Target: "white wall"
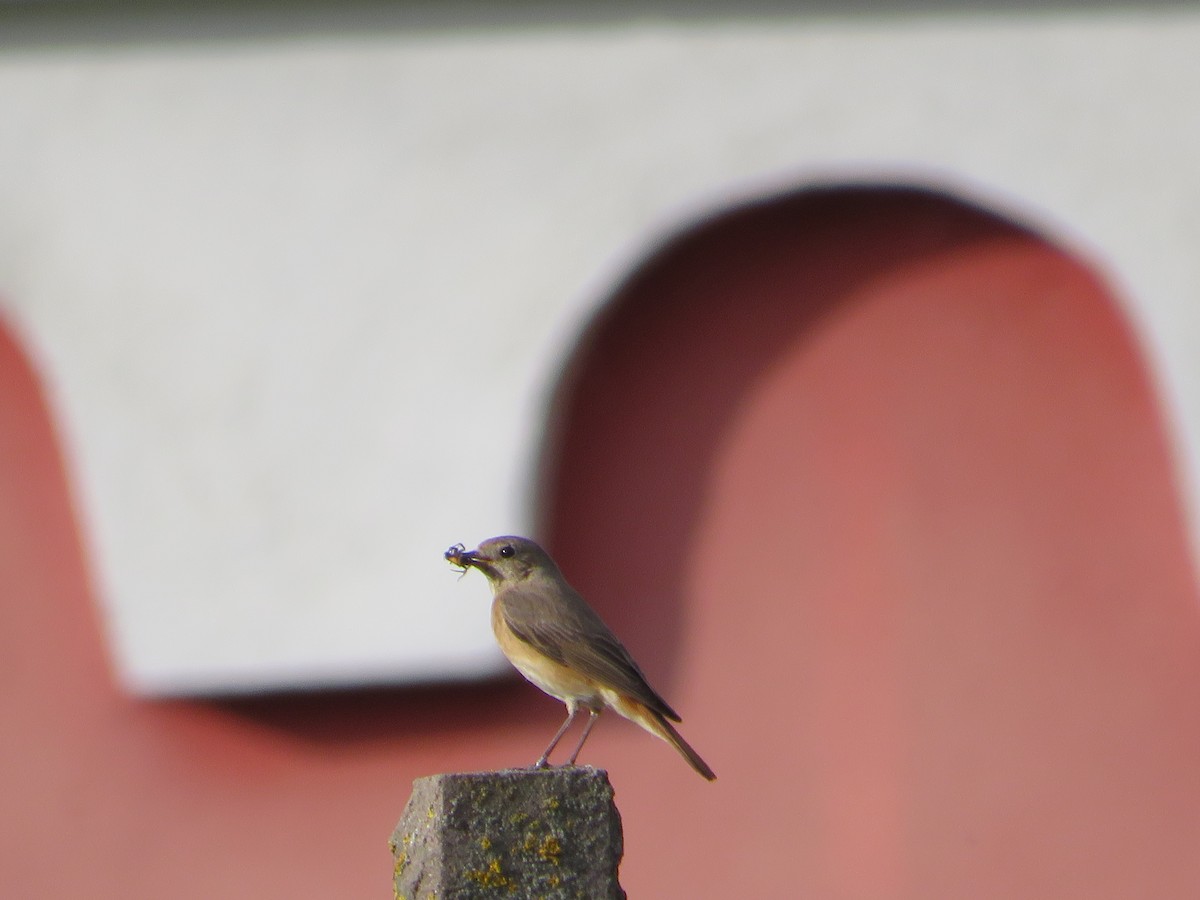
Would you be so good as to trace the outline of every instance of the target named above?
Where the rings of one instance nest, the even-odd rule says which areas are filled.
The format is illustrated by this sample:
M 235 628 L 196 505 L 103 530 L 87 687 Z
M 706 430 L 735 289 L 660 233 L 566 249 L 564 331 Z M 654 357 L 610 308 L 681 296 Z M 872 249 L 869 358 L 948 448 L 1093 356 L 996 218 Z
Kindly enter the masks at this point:
M 1127 300 L 1172 414 L 1194 509 L 1200 431 L 1200 121 L 1200 10 L 940 16 L 923 15 L 521 22 L 506 28 L 439 27 L 309 28 L 269 39 L 239 40 L 236 16 L 204 40 L 185 40 L 187 12 L 159 13 L 171 37 L 110 41 L 82 26 L 59 46 L 54 24 L 0 37 L 0 298 L 39 362 L 59 418 L 121 677 L 133 691 L 161 693 L 473 676 L 495 670 L 482 578 L 456 580 L 440 556 L 447 544 L 528 528 L 527 496 L 544 403 L 573 338 L 615 278 L 661 236 L 728 202 L 813 178 L 899 177 L 959 191 L 1046 229 L 1097 262 Z

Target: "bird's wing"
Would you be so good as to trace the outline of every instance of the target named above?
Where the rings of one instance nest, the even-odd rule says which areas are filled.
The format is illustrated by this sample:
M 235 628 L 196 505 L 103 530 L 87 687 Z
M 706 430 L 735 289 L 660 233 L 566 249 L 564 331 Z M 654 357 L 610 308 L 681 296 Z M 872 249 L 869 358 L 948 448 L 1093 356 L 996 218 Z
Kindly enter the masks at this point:
M 610 688 L 635 699 L 669 719 L 678 722 L 681 718 L 650 686 L 641 670 L 626 649 L 602 620 L 573 590 L 557 586 L 535 587 L 526 583 L 519 588 L 505 591 L 500 598 L 502 613 L 509 628 L 516 636 L 555 661 L 572 668 Z

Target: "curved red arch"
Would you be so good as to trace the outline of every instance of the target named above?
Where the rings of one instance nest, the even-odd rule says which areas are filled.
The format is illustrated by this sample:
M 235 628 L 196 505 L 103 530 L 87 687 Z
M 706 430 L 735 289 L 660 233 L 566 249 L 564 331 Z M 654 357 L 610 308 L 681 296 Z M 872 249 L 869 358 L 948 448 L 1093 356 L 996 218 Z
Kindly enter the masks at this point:
M 545 492 L 547 532 L 561 563 L 606 612 L 685 719 L 684 730 L 721 776 L 710 793 L 647 749 L 616 771 L 627 828 L 627 887 L 644 896 L 1189 896 L 1200 888 L 1200 723 L 1200 622 L 1181 509 L 1154 391 L 1116 300 L 1083 262 L 1029 230 L 954 198 L 920 190 L 868 187 L 803 191 L 718 216 L 671 241 L 630 276 L 583 342 L 558 398 L 555 451 Z

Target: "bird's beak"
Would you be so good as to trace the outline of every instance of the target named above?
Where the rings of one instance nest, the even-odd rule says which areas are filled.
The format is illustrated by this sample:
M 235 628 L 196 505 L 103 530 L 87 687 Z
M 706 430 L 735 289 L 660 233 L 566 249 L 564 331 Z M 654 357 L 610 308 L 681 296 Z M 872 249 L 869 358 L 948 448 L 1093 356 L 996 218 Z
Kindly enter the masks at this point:
M 473 566 L 482 570 L 486 571 L 487 565 L 491 560 L 485 555 L 476 550 L 466 550 L 462 544 L 456 544 L 445 552 L 444 556 L 451 564 L 459 567 L 463 570 Z

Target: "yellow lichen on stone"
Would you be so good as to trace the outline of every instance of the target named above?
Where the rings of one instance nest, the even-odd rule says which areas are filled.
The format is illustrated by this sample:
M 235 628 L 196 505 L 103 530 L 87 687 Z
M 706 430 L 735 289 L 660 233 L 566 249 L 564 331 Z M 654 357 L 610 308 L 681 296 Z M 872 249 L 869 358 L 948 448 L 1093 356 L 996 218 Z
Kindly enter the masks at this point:
M 505 889 L 510 893 L 517 891 L 517 885 L 514 879 L 504 875 L 498 858 L 494 858 L 489 861 L 487 869 L 481 870 L 470 870 L 464 873 L 466 878 L 479 884 L 484 887 Z
M 562 847 L 560 841 L 552 835 L 547 835 L 542 841 L 540 845 L 537 849 L 537 853 L 542 859 L 551 861 L 554 865 L 559 865 L 559 858 L 562 852 Z
M 490 838 L 486 836 L 482 836 L 479 842 L 482 849 L 487 850 L 491 848 L 492 844 Z

